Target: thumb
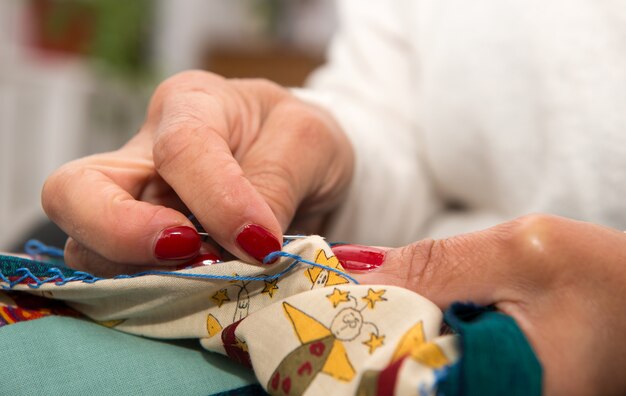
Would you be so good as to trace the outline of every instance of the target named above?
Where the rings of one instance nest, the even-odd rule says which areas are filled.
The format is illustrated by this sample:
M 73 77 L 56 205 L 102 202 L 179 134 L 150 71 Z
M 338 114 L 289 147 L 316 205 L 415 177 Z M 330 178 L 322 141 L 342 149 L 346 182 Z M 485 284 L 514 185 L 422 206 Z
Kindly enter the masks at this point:
M 539 256 L 543 255 L 541 240 L 543 216 L 527 216 L 485 230 L 439 240 L 425 239 L 403 247 L 390 249 L 347 245 L 335 246 L 333 250 L 341 263 L 349 271 L 356 271 L 353 275 L 359 282 L 371 284 L 387 284 L 405 287 L 418 293 L 431 300 L 441 308 L 448 307 L 453 301 L 471 301 L 478 304 L 485 305 L 517 299 L 534 275 L 541 273 Z M 371 269 L 367 272 L 358 271 Z
M 106 164 L 123 162 L 120 158 L 104 158 L 92 157 L 93 164 L 70 163 L 50 176 L 43 188 L 42 203 L 45 211 L 52 220 L 84 247 L 110 262 L 141 265 L 164 264 L 179 260 L 187 260 L 197 255 L 201 244 L 200 238 L 192 224 L 183 214 L 173 209 L 137 200 L 110 176 L 114 174 L 119 179 L 135 180 L 141 178 L 142 171 L 135 169 L 121 169 Z M 72 254 L 76 250 L 66 250 L 66 261 L 73 266 L 83 266 L 81 255 Z
M 68 163 L 56 171 L 47 179 L 42 191 L 42 206 L 47 215 L 74 240 L 67 246 L 80 245 L 82 249 L 66 249 L 66 262 L 76 268 L 86 268 L 86 261 L 96 256 L 98 262 L 140 265 L 172 265 L 177 261 L 190 259 L 198 254 L 201 242 L 193 224 L 180 212 L 172 208 L 181 205 L 160 190 L 167 190 L 157 182 L 149 160 L 151 139 L 147 134 L 140 132 L 120 150 L 91 156 Z M 145 202 L 138 199 L 142 194 L 159 196 L 152 201 L 164 203 L 171 207 Z M 91 251 L 93 255 L 76 254 Z M 155 190 L 148 194 L 149 189 Z

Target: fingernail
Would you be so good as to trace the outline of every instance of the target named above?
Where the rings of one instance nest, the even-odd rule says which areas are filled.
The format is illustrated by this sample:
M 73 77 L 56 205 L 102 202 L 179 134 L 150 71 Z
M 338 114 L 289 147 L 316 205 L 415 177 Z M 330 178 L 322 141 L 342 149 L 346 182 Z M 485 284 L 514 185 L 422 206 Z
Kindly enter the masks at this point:
M 199 255 L 190 261 L 175 267 L 178 271 L 180 269 L 193 268 L 205 265 L 210 265 L 221 261 L 221 257 L 218 256 L 212 253 L 207 253 Z
M 331 248 L 335 255 L 344 269 L 351 271 L 367 271 L 375 269 L 382 265 L 385 257 L 386 251 L 384 250 L 368 246 L 345 244 L 347 245 L 337 245 Z
M 281 244 L 268 230 L 256 224 L 250 224 L 245 226 L 236 238 L 236 241 L 242 250 L 260 262 L 270 253 L 281 250 Z
M 185 226 L 178 226 L 165 229 L 157 239 L 154 250 L 156 258 L 164 260 L 178 260 L 189 259 L 197 255 L 201 245 L 201 241 L 199 235 L 193 228 Z

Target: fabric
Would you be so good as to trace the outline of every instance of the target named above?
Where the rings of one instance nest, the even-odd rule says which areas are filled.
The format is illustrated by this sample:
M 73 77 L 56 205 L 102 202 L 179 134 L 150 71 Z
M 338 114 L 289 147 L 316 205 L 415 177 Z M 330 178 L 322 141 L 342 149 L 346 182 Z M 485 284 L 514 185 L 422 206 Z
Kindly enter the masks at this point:
M 302 98 L 320 104 L 337 117 L 352 141 L 356 152 L 356 174 L 349 197 L 325 234 L 330 239 L 371 245 L 398 246 L 426 237 L 442 237 L 483 228 L 526 213 L 545 212 L 626 229 L 626 185 L 623 181 L 626 164 L 626 39 L 626 3 L 621 1 L 567 0 L 542 1 L 376 0 L 364 4 L 358 0 L 339 1 L 340 29 L 332 44 L 328 64 L 312 78 L 308 90 L 298 91 Z
M 196 342 L 166 342 L 147 339 L 119 332 L 83 319 L 59 316 L 49 316 L 44 318 L 16 324 L 0 328 L 0 349 L 3 357 L 0 363 L 2 374 L 0 393 L 14 395 L 184 395 L 208 395 L 235 390 L 241 391 L 257 383 L 252 372 L 222 356 L 199 349 Z
M 198 339 L 205 349 L 225 355 L 234 361 L 253 369 L 259 383 L 272 394 L 353 394 L 359 389 L 372 389 L 371 382 L 405 383 L 424 388 L 428 394 L 434 394 L 434 370 L 449 366 L 458 359 L 457 338 L 453 335 L 439 335 L 443 314 L 433 303 L 410 291 L 395 287 L 354 284 L 322 238 L 309 237 L 289 243 L 281 254 L 287 255 L 270 266 L 259 266 L 237 261 L 188 269 L 172 273 L 100 280 L 82 273 L 50 270 L 47 276 L 32 276 L 25 270 L 14 269 L 16 262 L 10 263 L 15 273 L 3 273 L 1 277 L 14 290 L 63 301 L 72 308 L 106 326 L 132 334 L 161 339 Z M 412 370 L 401 371 L 387 379 L 384 374 L 387 368 L 405 360 L 407 355 L 416 363 Z M 43 267 L 34 263 L 33 268 L 41 274 Z M 7 328 L 44 321 L 40 320 L 5 327 Z
M 14 342 L 6 334 L 15 331 L 34 348 L 56 355 L 55 348 L 65 348 L 67 343 L 73 343 L 76 353 L 86 356 L 69 359 L 68 367 L 80 367 L 83 359 L 105 367 L 115 364 L 105 362 L 111 352 L 92 352 L 91 347 L 81 347 L 86 343 L 98 344 L 99 337 L 112 337 L 110 328 L 131 334 L 160 339 L 196 339 L 204 349 L 224 355 L 245 367 L 252 368 L 260 386 L 273 395 L 311 394 L 408 395 L 412 394 L 431 395 L 436 393 L 439 383 L 453 373 L 459 377 L 467 370 L 453 371 L 460 358 L 460 346 L 473 345 L 476 338 L 468 337 L 468 343 L 457 335 L 441 332 L 443 313 L 430 301 L 406 289 L 381 285 L 359 285 L 347 274 L 322 238 L 314 236 L 292 242 L 274 255 L 280 259 L 270 266 L 259 266 L 237 261 L 197 267 L 174 272 L 154 271 L 142 274 L 105 279 L 69 269 L 46 268 L 45 264 L 15 259 L 0 260 L 0 285 L 13 290 L 3 300 L 17 313 L 20 303 L 36 296 L 64 303 L 102 326 L 78 319 L 52 316 L 5 326 L 0 329 L 0 339 L 8 343 Z M 110 380 L 117 386 L 128 383 L 140 373 L 133 369 L 111 374 Z M 127 359 L 143 354 L 141 345 L 136 351 L 122 339 L 118 346 Z M 244 384 L 226 376 L 225 382 L 217 382 L 218 386 L 241 388 L 249 378 L 243 377 Z M 489 322 L 485 331 L 503 332 L 502 338 L 515 333 L 497 326 L 498 322 Z M 490 345 L 477 343 L 470 353 L 482 354 L 494 352 Z M 523 337 L 512 337 L 511 344 L 522 343 L 517 349 L 532 351 Z M 66 384 L 70 390 L 83 389 L 70 378 L 74 371 L 70 368 Z M 13 369 L 24 371 L 28 357 L 10 365 Z M 74 322 L 56 332 L 46 327 Z M 45 325 L 44 330 L 20 333 L 20 328 L 29 329 Z M 155 362 L 146 359 L 145 366 L 158 365 L 159 357 L 154 357 Z M 78 331 L 87 324 L 98 330 Z M 248 387 L 242 391 L 253 392 L 259 388 Z M 154 370 L 169 373 L 163 366 Z M 53 342 L 58 337 L 63 338 L 63 343 Z M 48 375 L 44 367 L 38 375 Z M 143 384 L 132 383 L 143 391 Z M 68 313 L 58 308 L 56 314 Z M 192 363 L 190 371 L 198 369 Z
M 525 337 L 514 321 L 508 316 L 483 307 L 456 303 L 445 314 L 446 322 L 460 335 L 463 358 L 451 369 L 449 374 L 439 383 L 438 390 L 440 395 L 478 395 L 483 396 L 496 395 L 529 396 L 542 394 L 541 366 Z

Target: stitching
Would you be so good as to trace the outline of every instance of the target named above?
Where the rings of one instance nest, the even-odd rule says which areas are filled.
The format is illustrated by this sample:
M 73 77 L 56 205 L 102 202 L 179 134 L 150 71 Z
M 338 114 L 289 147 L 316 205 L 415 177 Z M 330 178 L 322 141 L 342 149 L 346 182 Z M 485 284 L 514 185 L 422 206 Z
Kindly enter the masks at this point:
M 269 253 L 264 259 L 264 263 L 270 262 L 279 257 L 285 257 L 295 260 L 282 271 L 272 275 L 254 276 L 235 276 L 187 273 L 153 270 L 130 275 L 119 275 L 110 279 L 127 279 L 150 275 L 180 277 L 181 278 L 222 280 L 237 281 L 270 281 L 280 278 L 290 272 L 299 264 L 305 264 L 324 269 L 329 271 L 334 272 L 356 284 L 360 283 L 343 271 L 307 260 L 300 256 L 280 251 Z M 29 281 L 28 286 L 33 289 L 37 289 L 42 285 L 48 283 L 53 283 L 58 286 L 62 286 L 69 282 L 78 281 L 91 284 L 101 280 L 106 280 L 106 278 L 101 278 L 86 272 L 78 271 L 73 271 L 70 276 L 66 276 L 62 270 L 56 267 L 49 268 L 44 275 L 40 276 L 33 274 L 29 268 L 22 267 L 17 269 L 13 272 L 20 277 L 12 281 L 0 271 L 0 280 L 8 285 L 0 285 L 5 290 L 14 288 L 15 286 Z
M 307 264 L 316 267 L 322 268 L 332 272 L 334 272 L 348 279 L 354 283 L 359 285 L 359 282 L 355 279 L 346 273 L 340 270 L 324 265 L 313 262 L 302 258 L 302 257 L 285 252 L 280 251 L 276 251 L 271 253 L 267 255 L 263 261 L 264 264 L 270 262 L 279 256 L 291 258 L 295 260 L 295 263 L 299 262 Z
M 30 256 L 34 258 L 38 257 L 42 255 L 46 255 L 57 258 L 63 258 L 64 254 L 63 250 L 55 247 L 49 246 L 36 239 L 30 239 L 25 243 L 24 248 L 25 252 Z
M 15 270 L 16 274 L 20 275 L 18 279 L 12 280 L 7 277 L 0 271 L 0 280 L 1 280 L 9 285 L 1 285 L 2 288 L 6 290 L 11 289 L 17 285 L 21 284 L 28 280 L 32 282 L 26 284 L 31 288 L 36 289 L 46 283 L 53 283 L 58 286 L 62 286 L 68 282 L 75 281 L 81 281 L 85 283 L 94 283 L 99 280 L 103 280 L 105 278 L 100 278 L 88 273 L 80 271 L 75 271 L 72 276 L 65 276 L 59 268 L 52 267 L 45 273 L 51 275 L 48 277 L 38 276 L 33 274 L 29 268 L 19 268 Z

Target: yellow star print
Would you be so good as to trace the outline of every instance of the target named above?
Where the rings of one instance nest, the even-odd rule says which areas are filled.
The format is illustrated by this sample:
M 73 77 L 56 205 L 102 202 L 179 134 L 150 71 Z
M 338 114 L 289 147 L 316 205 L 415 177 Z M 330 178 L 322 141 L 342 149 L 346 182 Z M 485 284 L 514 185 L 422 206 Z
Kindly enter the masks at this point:
M 217 305 L 219 307 L 221 307 L 225 301 L 230 301 L 230 299 L 228 295 L 227 289 L 221 289 L 215 293 L 211 298 Z
M 381 301 L 385 301 L 388 299 L 381 297 L 385 294 L 386 290 L 382 289 L 377 291 L 372 290 L 370 287 L 367 293 L 367 296 L 361 298 L 365 301 L 366 301 L 367 305 L 370 309 L 374 309 L 376 301 L 377 302 Z
M 424 331 L 422 322 L 420 321 L 405 333 L 399 342 L 393 355 L 391 361 L 394 362 L 408 355 L 414 360 L 422 364 L 432 368 L 440 368 L 450 363 L 440 346 L 433 342 L 427 342 Z
M 270 281 L 264 281 L 265 283 L 264 288 L 262 292 L 264 294 L 268 294 L 270 298 L 273 298 L 274 293 L 280 288 L 277 285 L 278 278 L 274 280 Z
M 369 347 L 369 353 L 372 354 L 377 348 L 381 347 L 384 343 L 385 336 L 383 335 L 379 336 L 374 333 L 370 333 L 370 339 L 367 341 L 363 342 L 363 344 Z
M 333 308 L 337 307 L 341 302 L 348 302 L 349 300 L 349 291 L 343 292 L 340 290 L 336 288 L 334 288 L 333 292 L 330 294 L 326 296 L 331 302 L 333 304 Z
M 323 280 L 323 286 L 330 286 L 348 283 L 350 282 L 348 280 L 339 274 L 333 271 L 326 271 L 319 267 L 312 268 L 308 268 L 304 273 L 311 283 L 314 284 L 321 280 L 319 278 L 323 272 L 327 272 L 327 276 Z M 327 256 L 324 250 L 320 249 L 316 256 L 315 263 L 327 266 L 340 271 L 345 272 L 341 267 L 335 255 Z

